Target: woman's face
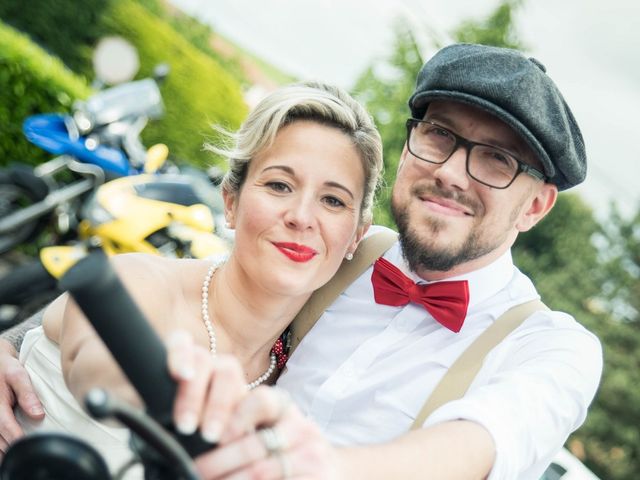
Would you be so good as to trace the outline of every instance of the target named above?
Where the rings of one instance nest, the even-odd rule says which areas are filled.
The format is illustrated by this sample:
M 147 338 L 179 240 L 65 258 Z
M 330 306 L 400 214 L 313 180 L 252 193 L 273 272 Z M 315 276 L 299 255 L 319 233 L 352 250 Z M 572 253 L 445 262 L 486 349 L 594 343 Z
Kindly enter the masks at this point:
M 364 190 L 364 169 L 358 152 L 347 135 L 337 129 L 311 121 L 300 120 L 283 127 L 278 133 L 272 146 L 257 155 L 250 163 L 245 181 L 238 194 L 224 194 L 228 220 L 236 231 L 233 256 L 250 279 L 272 294 L 292 296 L 308 294 L 328 281 L 337 270 L 346 253 L 353 251 L 367 228 L 359 223 Z

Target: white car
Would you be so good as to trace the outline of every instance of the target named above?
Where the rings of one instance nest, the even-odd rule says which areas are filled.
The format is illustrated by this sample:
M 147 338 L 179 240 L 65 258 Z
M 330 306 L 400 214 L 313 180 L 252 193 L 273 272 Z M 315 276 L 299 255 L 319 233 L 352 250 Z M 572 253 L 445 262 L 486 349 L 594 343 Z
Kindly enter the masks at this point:
M 539 480 L 601 480 L 585 466 L 573 455 L 567 450 L 563 448 L 555 457 L 550 465 Z

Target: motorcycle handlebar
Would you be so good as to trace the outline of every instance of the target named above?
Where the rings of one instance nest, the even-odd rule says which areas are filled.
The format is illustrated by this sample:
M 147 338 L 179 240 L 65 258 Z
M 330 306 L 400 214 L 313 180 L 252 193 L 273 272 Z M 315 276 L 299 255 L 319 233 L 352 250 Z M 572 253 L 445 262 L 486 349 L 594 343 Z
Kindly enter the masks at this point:
M 146 405 L 148 413 L 159 423 L 178 439 L 190 455 L 194 456 L 212 448 L 213 445 L 204 441 L 198 432 L 188 436 L 178 434 L 173 427 L 171 416 L 173 402 L 178 388 L 167 370 L 167 353 L 163 343 L 157 334 L 152 328 L 121 282 L 106 256 L 102 250 L 95 250 L 67 271 L 60 281 L 59 286 L 69 292 L 90 322 Z

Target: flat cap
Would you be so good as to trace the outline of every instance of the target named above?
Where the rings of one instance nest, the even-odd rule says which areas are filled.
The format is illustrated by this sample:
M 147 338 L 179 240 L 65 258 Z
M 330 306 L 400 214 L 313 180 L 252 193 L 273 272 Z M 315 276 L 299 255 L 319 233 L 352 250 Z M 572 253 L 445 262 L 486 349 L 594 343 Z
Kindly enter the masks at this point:
M 517 50 L 473 44 L 456 44 L 441 49 L 424 65 L 419 74 L 415 91 L 409 99 L 409 106 L 414 118 L 422 119 L 429 103 L 434 100 L 447 100 L 458 101 L 478 107 L 492 114 L 507 124 L 527 142 L 542 164 L 549 182 L 557 185 L 559 190 L 565 190 L 582 182 L 586 175 L 586 156 L 584 142 L 575 118 L 557 87 L 546 73 L 546 69 L 539 61 L 525 56 Z

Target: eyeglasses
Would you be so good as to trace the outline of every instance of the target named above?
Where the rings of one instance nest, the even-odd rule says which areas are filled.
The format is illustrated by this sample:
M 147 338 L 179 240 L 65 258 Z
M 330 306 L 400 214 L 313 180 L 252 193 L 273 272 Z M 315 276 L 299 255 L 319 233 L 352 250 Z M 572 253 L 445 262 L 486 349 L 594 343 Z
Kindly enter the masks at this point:
M 497 147 L 468 140 L 433 122 L 411 118 L 406 121 L 407 131 L 407 146 L 410 153 L 421 160 L 436 164 L 444 163 L 461 147 L 466 148 L 466 170 L 469 176 L 478 182 L 493 188 L 502 189 L 509 187 L 520 173 L 524 172 L 537 179 L 545 181 L 546 177 L 542 172 L 519 160 L 506 150 Z

